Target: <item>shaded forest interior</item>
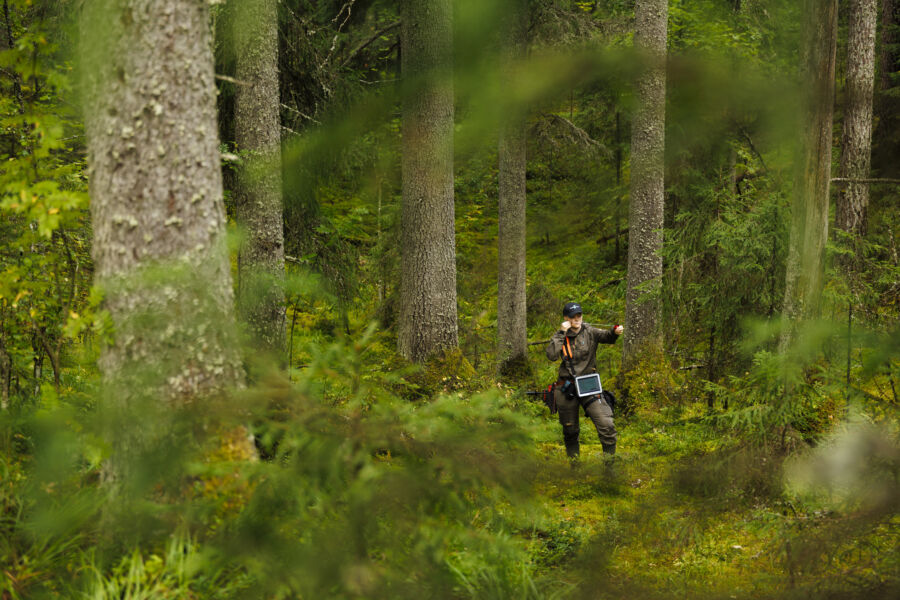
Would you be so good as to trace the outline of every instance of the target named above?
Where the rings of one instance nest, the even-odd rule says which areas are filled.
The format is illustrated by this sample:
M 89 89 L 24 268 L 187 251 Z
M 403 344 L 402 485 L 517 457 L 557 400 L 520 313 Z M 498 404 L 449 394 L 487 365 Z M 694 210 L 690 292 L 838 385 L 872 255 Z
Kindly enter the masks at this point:
M 900 382 L 900 0 L 172 0 L 156 3 L 139 0 L 3 0 L 0 35 L 0 598 L 884 598 L 900 596 L 898 395 Z M 581 457 L 567 460 L 558 418 L 527 394 L 557 380 L 558 366 L 543 353 L 571 300 L 581 304 L 586 322 L 605 330 L 624 325 L 623 339 L 596 352 L 602 386 L 617 395 L 618 453 L 605 456 L 589 419 L 581 418 Z

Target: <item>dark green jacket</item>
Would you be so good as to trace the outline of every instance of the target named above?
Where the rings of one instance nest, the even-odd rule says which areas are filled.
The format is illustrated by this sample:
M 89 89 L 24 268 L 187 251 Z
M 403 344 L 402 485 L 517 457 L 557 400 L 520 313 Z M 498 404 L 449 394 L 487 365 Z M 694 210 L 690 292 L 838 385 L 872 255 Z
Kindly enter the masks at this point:
M 548 359 L 552 361 L 560 360 L 563 356 L 562 352 L 565 336 L 569 337 L 569 341 L 573 357 L 571 364 L 575 376 L 596 372 L 595 360 L 598 344 L 602 343 L 611 344 L 615 343 L 619 336 L 612 330 L 600 329 L 583 323 L 577 334 L 570 329 L 566 332 L 560 329 L 552 337 L 545 350 Z M 564 379 L 572 376 L 564 360 L 559 367 L 559 378 Z

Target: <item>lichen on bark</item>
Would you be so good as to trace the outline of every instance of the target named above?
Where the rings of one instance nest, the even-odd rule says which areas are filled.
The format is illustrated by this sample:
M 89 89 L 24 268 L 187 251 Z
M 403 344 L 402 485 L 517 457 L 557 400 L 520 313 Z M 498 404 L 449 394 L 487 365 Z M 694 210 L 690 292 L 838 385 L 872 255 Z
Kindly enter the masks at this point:
M 104 306 L 109 312 L 114 329 L 112 342 L 104 348 L 99 363 L 105 380 L 121 401 L 147 394 L 171 398 L 190 398 L 217 392 L 241 382 L 241 368 L 233 331 L 233 293 L 224 236 L 225 222 L 216 130 L 214 77 L 207 3 L 185 0 L 162 3 L 147 0 L 96 0 L 85 3 L 81 20 L 81 65 L 89 166 L 95 282 L 105 293 Z
M 285 270 L 282 199 L 280 113 L 278 78 L 277 13 L 275 0 L 244 0 L 237 4 L 233 35 L 235 40 L 236 78 L 244 84 L 237 86 L 235 94 L 235 135 L 237 148 L 244 158 L 240 166 L 235 197 L 235 213 L 245 235 L 239 251 L 238 310 L 258 345 L 279 356 L 283 355 L 285 344 L 285 316 L 283 283 Z

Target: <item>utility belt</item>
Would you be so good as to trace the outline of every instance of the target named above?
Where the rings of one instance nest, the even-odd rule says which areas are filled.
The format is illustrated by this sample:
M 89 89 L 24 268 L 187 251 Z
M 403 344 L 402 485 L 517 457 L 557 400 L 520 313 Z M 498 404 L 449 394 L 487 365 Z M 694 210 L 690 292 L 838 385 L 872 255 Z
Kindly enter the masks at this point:
M 578 400 L 582 407 L 586 409 L 590 405 L 595 402 L 602 399 L 602 394 L 597 394 L 592 396 L 588 396 L 580 398 L 578 396 L 574 377 L 560 377 L 555 385 L 559 389 L 566 399 L 570 400 Z
M 616 402 L 614 394 L 604 389 L 601 393 L 589 396 L 579 397 L 575 381 L 575 370 L 572 364 L 574 356 L 573 348 L 574 344 L 566 335 L 561 352 L 561 358 L 571 376 L 560 376 L 555 386 L 560 389 L 564 396 L 569 400 L 578 400 L 584 410 L 589 406 L 599 400 L 605 400 L 610 409 L 614 411 Z

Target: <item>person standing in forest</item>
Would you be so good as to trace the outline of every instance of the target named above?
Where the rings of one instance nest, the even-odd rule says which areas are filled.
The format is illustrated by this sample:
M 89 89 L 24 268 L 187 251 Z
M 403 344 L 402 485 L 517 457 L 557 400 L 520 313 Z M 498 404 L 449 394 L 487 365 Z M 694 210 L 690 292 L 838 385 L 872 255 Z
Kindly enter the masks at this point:
M 617 324 L 610 330 L 599 329 L 583 322 L 583 312 L 579 303 L 569 302 L 563 307 L 563 315 L 566 319 L 551 339 L 545 350 L 550 361 L 562 360 L 557 382 L 554 388 L 554 396 L 562 429 L 567 456 L 574 459 L 579 455 L 580 445 L 579 407 L 582 407 L 595 426 L 605 454 L 615 455 L 617 435 L 613 419 L 612 409 L 601 394 L 580 398 L 575 391 L 575 377 L 597 372 L 595 364 L 597 348 L 600 343 L 614 344 L 624 330 L 623 326 Z

